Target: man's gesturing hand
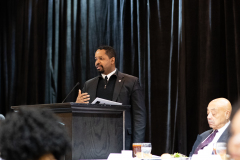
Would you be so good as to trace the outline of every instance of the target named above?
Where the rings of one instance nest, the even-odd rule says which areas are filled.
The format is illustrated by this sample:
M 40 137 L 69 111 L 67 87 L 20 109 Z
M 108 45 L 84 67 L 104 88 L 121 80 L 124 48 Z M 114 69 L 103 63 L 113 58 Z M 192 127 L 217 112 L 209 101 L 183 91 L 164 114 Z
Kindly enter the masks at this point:
M 90 97 L 91 96 L 87 94 L 89 93 L 81 93 L 81 91 L 79 88 L 78 98 L 77 96 L 76 103 L 89 103 Z

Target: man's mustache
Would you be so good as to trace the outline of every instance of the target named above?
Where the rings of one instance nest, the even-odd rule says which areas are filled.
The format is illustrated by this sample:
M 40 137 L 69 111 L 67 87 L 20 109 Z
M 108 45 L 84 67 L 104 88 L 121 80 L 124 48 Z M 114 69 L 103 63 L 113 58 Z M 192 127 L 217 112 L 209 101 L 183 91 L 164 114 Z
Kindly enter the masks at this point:
M 103 66 L 101 65 L 97 65 L 94 67 L 102 67 L 103 69 Z
M 214 121 L 212 120 L 208 120 L 208 123 L 214 123 Z

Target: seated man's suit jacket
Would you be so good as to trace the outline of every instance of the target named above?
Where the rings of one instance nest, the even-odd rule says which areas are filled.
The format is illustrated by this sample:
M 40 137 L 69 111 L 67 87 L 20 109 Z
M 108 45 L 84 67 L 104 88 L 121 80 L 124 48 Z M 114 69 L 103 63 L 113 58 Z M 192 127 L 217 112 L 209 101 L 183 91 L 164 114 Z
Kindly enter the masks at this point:
M 197 139 L 194 144 L 192 148 L 192 150 L 189 155 L 190 158 L 193 154 L 195 150 L 198 146 L 200 143 L 201 143 L 212 133 L 213 129 L 206 131 L 200 135 L 197 136 Z M 220 137 L 217 142 L 223 142 L 227 143 L 228 139 L 230 135 L 230 124 L 225 130 Z
M 146 110 L 143 91 L 140 85 L 138 78 L 133 76 L 116 71 L 115 75 L 117 76 L 117 77 L 114 89 L 112 101 L 120 102 L 124 105 L 131 105 L 131 109 L 127 110 L 126 113 L 126 122 L 125 127 L 126 125 L 125 134 L 125 143 L 126 149 L 131 149 L 131 147 L 132 143 L 137 142 L 144 142 L 145 135 L 146 119 Z M 100 77 L 102 76 L 98 76 L 94 78 L 87 81 L 84 85 L 82 92 L 83 93 L 87 92 L 90 96 L 90 100 L 89 103 L 90 103 L 96 98 L 96 94 L 98 82 Z

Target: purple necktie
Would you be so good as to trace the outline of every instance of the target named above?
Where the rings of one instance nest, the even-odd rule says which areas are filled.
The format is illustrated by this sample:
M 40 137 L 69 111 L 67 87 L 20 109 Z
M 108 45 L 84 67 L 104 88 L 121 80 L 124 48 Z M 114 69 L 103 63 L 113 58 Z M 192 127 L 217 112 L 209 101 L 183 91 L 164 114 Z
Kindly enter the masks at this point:
M 199 145 L 194 152 L 194 154 L 197 154 L 200 149 L 202 149 L 210 143 L 211 143 L 215 136 L 218 131 L 219 130 L 216 130 L 213 132 L 212 133 L 206 140 L 199 144 Z

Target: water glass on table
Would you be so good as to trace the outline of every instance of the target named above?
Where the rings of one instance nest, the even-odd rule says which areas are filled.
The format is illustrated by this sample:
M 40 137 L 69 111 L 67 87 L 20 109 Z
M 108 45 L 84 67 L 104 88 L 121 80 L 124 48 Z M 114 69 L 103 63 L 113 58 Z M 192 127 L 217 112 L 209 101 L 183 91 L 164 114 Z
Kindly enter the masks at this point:
M 142 153 L 145 154 L 151 154 L 152 147 L 151 143 L 142 143 L 141 150 Z
M 226 143 L 222 142 L 217 142 L 219 143 L 213 143 L 213 148 L 214 154 L 216 154 L 220 155 L 222 160 L 226 160 L 226 153 L 227 147 Z

